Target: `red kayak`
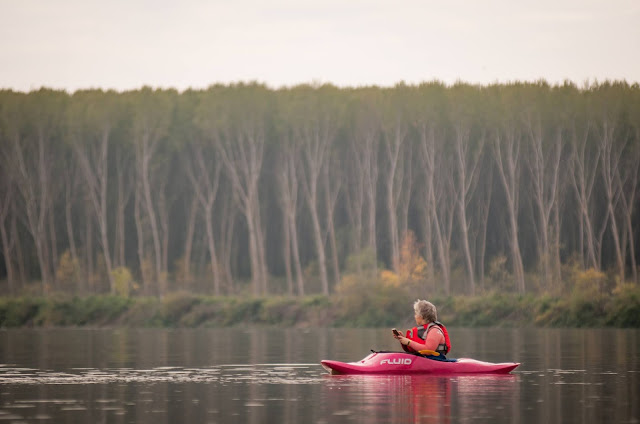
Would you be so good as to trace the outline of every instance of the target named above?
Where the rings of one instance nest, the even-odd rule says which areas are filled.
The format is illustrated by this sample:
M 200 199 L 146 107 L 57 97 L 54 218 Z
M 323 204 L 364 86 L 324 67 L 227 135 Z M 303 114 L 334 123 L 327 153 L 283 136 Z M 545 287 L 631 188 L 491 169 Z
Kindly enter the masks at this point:
M 491 363 L 468 358 L 449 359 L 443 360 L 402 352 L 374 352 L 358 362 L 345 363 L 331 360 L 322 360 L 321 365 L 332 374 L 411 374 L 415 373 L 430 374 L 507 374 L 520 365 L 519 363 L 510 362 L 506 363 Z

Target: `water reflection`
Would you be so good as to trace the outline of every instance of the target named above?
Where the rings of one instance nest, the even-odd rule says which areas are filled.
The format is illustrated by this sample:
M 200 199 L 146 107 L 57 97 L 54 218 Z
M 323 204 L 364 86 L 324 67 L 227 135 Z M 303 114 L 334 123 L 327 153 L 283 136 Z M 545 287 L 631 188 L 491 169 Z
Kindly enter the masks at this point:
M 565 423 L 636 422 L 640 419 L 640 330 L 526 330 L 500 329 L 478 330 L 456 329 L 456 355 L 495 361 L 515 360 L 523 363 L 513 375 L 465 376 L 330 376 L 318 364 L 322 358 L 350 361 L 361 359 L 369 349 L 393 349 L 395 344 L 386 331 L 378 329 L 355 330 L 335 329 L 291 330 L 246 328 L 240 329 L 164 330 L 0 330 L 0 422 L 53 422 L 76 423 L 101 422 L 158 424 L 184 422 L 297 423 L 443 422 L 532 423 L 561 422 Z M 243 350 L 228 341 L 243 340 Z
M 341 415 L 366 416 L 366 422 L 422 422 L 433 419 L 444 423 L 456 421 L 458 417 L 493 418 L 504 420 L 504 407 L 512 403 L 517 394 L 517 385 L 518 377 L 514 375 L 460 376 L 406 375 L 375 376 L 359 375 L 337 375 L 327 377 L 329 383 L 324 386 L 327 393 L 326 398 L 332 405 L 336 406 Z M 478 405 L 494 404 L 494 414 L 482 410 Z

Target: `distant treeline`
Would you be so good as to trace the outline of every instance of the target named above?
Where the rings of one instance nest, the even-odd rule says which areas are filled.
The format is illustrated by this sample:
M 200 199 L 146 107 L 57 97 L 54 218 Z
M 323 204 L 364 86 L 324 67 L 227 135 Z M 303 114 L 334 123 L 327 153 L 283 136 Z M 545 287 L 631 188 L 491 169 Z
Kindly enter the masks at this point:
M 524 293 L 550 292 L 563 285 L 565 268 L 607 273 L 610 281 L 638 283 L 639 234 L 640 86 L 617 81 L 577 87 L 571 83 L 555 86 L 542 82 L 476 86 L 459 83 L 450 87 L 436 82 L 392 87 L 337 88 L 330 85 L 270 89 L 258 84 L 216 85 L 204 90 L 175 91 L 146 88 L 127 92 L 89 90 L 70 93 L 45 89 L 24 93 L 0 90 L 0 276 L 5 294 L 61 292 L 162 295 L 181 289 L 215 295 L 330 295 L 346 277 L 371 275 L 374 280 L 384 268 L 400 275 L 408 265 L 406 250 L 417 250 L 420 256 L 407 275 L 420 282 L 421 293 L 476 294 L 495 289 Z
M 219 297 L 174 293 L 163 297 L 125 297 L 109 295 L 99 295 L 84 297 L 57 296 L 41 297 L 0 297 L 0 328 L 66 326 L 119 327 L 214 327 L 237 326 L 324 327 L 386 327 L 411 328 L 414 324 L 410 298 L 403 289 L 383 297 L 365 294 L 366 301 L 358 301 L 348 296 L 324 296 L 320 295 L 296 297 L 271 296 L 265 297 L 241 296 Z M 601 327 L 640 328 L 640 287 L 628 283 L 611 295 L 586 295 L 581 289 L 564 296 L 504 294 L 496 292 L 474 297 L 462 296 L 437 297 L 432 299 L 437 306 L 439 319 L 449 327 Z M 360 308 L 354 309 L 355 304 L 361 304 Z

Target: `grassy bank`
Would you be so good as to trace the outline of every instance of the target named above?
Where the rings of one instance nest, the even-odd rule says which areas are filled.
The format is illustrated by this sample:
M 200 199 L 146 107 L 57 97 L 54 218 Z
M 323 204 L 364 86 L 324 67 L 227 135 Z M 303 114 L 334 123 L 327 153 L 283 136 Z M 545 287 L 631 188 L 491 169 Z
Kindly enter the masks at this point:
M 170 295 L 162 299 L 141 297 L 128 298 L 112 296 L 37 298 L 0 298 L 0 327 L 95 326 L 162 327 L 212 327 L 242 325 L 315 326 L 350 326 L 354 327 L 397 326 L 411 325 L 413 297 L 401 291 L 388 291 L 368 290 L 350 296 L 346 295 L 331 297 L 316 296 L 300 298 L 278 297 L 261 298 L 213 297 L 179 294 Z M 444 297 L 430 299 L 437 305 L 440 319 L 448 325 L 472 327 L 493 326 L 588 327 L 640 327 L 640 290 L 637 286 L 626 285 L 605 296 L 579 292 L 563 297 L 518 295 L 494 293 L 475 297 Z

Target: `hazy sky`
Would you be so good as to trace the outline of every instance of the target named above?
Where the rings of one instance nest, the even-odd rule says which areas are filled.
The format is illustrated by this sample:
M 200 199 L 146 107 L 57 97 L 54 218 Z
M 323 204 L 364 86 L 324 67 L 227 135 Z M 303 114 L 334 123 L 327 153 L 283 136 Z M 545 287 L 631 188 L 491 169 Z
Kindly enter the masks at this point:
M 43 86 L 73 90 L 92 87 L 134 89 L 147 84 L 154 87 L 201 88 L 216 82 L 259 81 L 274 87 L 309 82 L 330 82 L 340 86 L 391 85 L 403 80 L 412 83 L 437 79 L 451 84 L 457 80 L 481 83 L 544 79 L 553 83 L 569 79 L 581 85 L 587 80 L 623 79 L 640 83 L 640 0 L 464 0 L 381 0 L 185 0 L 111 0 L 0 0 L 0 87 L 28 91 Z

